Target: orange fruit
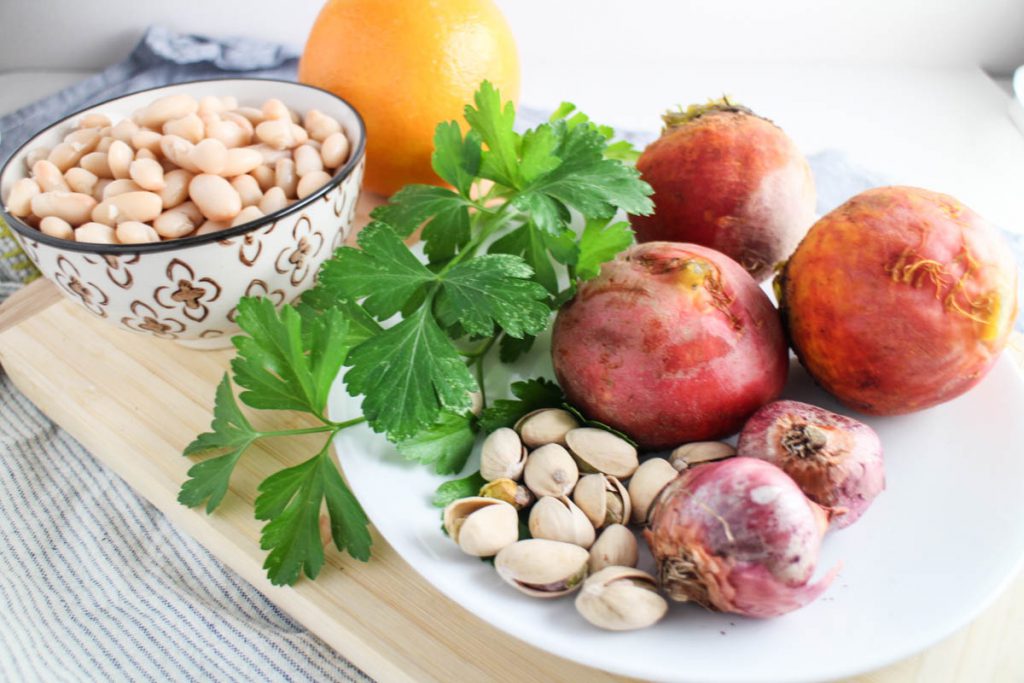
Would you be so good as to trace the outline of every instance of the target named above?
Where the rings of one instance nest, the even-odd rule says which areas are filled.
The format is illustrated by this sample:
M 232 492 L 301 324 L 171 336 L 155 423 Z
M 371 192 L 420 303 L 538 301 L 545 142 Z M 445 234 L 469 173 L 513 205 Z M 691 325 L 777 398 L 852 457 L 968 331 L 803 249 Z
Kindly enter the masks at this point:
M 328 0 L 315 21 L 298 67 L 299 80 L 335 93 L 352 104 L 363 115 L 367 128 L 367 164 L 364 186 L 371 191 L 389 195 L 407 183 L 443 184 L 431 169 L 434 128 L 440 121 L 463 120 L 463 111 L 482 81 L 489 80 L 499 89 L 504 100 L 517 101 L 519 90 L 519 62 L 514 40 L 505 19 L 491 0 L 436 0 L 432 2 L 380 0 Z

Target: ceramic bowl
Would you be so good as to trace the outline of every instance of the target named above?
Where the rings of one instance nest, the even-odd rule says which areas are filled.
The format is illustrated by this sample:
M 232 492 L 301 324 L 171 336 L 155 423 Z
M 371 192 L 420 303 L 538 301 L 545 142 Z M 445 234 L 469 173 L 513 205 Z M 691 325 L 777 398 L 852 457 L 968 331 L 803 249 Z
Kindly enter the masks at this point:
M 68 241 L 48 236 L 4 211 L 3 216 L 22 249 L 45 277 L 54 283 L 67 297 L 94 315 L 129 331 L 177 341 L 198 348 L 224 348 L 238 328 L 235 322 L 238 301 L 245 296 L 267 296 L 278 304 L 291 301 L 312 285 L 320 265 L 348 235 L 354 219 L 365 160 L 365 128 L 359 113 L 343 99 L 317 88 L 287 81 L 260 79 L 217 79 L 178 84 L 139 92 L 89 107 L 51 125 L 17 149 L 0 172 L 0 197 L 6 198 L 13 183 L 27 175 L 25 156 L 36 147 L 52 147 L 74 128 L 74 122 L 89 112 L 103 113 L 116 122 L 161 96 L 185 92 L 195 97 L 234 95 L 242 106 L 258 106 L 268 98 L 277 98 L 300 113 L 315 108 L 337 119 L 352 145 L 349 159 L 323 188 L 283 209 L 246 224 L 215 233 L 141 245 L 105 245 Z

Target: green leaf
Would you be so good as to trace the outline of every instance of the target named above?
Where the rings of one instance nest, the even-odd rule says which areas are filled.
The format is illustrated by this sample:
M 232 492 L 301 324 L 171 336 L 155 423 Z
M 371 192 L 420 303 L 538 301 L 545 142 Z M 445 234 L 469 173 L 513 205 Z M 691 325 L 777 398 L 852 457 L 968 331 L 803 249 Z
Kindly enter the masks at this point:
M 425 242 L 424 250 L 431 263 L 435 263 L 448 260 L 469 241 L 471 236 L 469 211 L 467 207 L 463 205 L 457 206 L 453 205 L 441 209 L 425 226 L 422 233 L 422 238 Z
M 471 335 L 492 336 L 495 323 L 508 334 L 518 338 L 526 334 L 536 334 L 546 327 L 551 314 L 545 302 L 548 294 L 543 287 L 530 280 L 533 270 L 522 258 L 506 254 L 488 254 L 464 261 L 453 268 L 444 279 L 443 291 L 466 331 Z
M 560 234 L 568 227 L 571 216 L 567 207 L 561 202 L 545 194 L 534 192 L 529 192 L 519 195 L 512 200 L 515 207 L 528 214 L 530 222 L 542 231 L 551 234 Z
M 324 264 L 320 272 L 320 285 L 340 299 L 351 300 L 364 299 L 362 304 L 366 311 L 381 320 L 387 319 L 396 313 L 426 284 L 436 278 L 410 251 L 391 227 L 382 223 L 372 223 L 360 233 L 358 240 L 361 249 L 346 247 L 339 249 L 333 258 Z
M 510 390 L 517 400 L 500 399 L 493 402 L 492 406 L 481 412 L 480 425 L 485 433 L 489 433 L 501 427 L 512 427 L 519 418 L 530 412 L 542 408 L 561 407 L 565 399 L 560 387 L 552 381 L 542 378 L 512 383 Z
M 559 141 L 551 126 L 543 124 L 527 132 L 522 136 L 522 152 L 519 173 L 524 183 L 528 183 L 552 171 L 560 165 L 562 161 L 555 154 Z
M 532 223 L 528 222 L 504 235 L 490 246 L 489 251 L 493 253 L 501 253 L 522 256 L 526 262 L 534 270 L 534 280 L 553 293 L 558 291 L 558 279 L 549 255 L 543 235 Z
M 587 221 L 579 242 L 579 256 L 576 266 L 576 275 L 584 281 L 599 276 L 601 264 L 609 261 L 632 244 L 634 240 L 634 236 L 628 222 L 618 222 L 607 224 L 603 221 L 597 220 Z
M 287 305 L 277 312 L 272 301 L 266 298 L 244 298 L 239 302 L 237 322 L 247 335 L 237 336 L 232 340 L 239 352 L 231 363 L 236 383 L 247 389 L 240 396 L 243 402 L 255 408 L 303 410 L 318 415 L 322 414 L 331 385 L 347 355 L 348 321 L 338 309 L 329 309 L 316 318 L 306 318 L 304 331 L 303 318 L 295 308 Z
M 397 451 L 407 459 L 434 466 L 434 470 L 439 474 L 452 474 L 460 471 L 465 465 L 475 442 L 476 434 L 472 420 L 467 414 L 458 414 L 448 411 L 442 411 L 439 419 L 435 424 L 396 444 Z
M 438 486 L 431 502 L 435 507 L 444 508 L 450 503 L 461 498 L 476 496 L 486 482 L 478 471 L 465 477 L 445 482 Z
M 227 454 L 201 462 L 191 467 L 188 472 L 189 479 L 184 482 L 178 494 L 178 501 L 189 507 L 195 507 L 207 501 L 206 510 L 209 514 L 219 505 L 228 489 L 230 476 L 241 455 L 259 435 L 242 413 L 234 397 L 229 377 L 226 373 L 217 387 L 211 432 L 202 433 L 184 449 L 184 455 L 188 456 L 215 450 L 229 449 Z
M 514 188 L 518 186 L 518 156 L 519 136 L 514 132 L 515 110 L 511 102 L 502 103 L 500 94 L 489 81 L 484 81 L 474 96 L 476 107 L 467 104 L 464 114 L 466 120 L 488 148 L 482 155 L 480 175 L 493 180 L 505 186 Z
M 510 363 L 514 362 L 531 350 L 535 341 L 534 335 L 527 335 L 520 339 L 515 338 L 504 334 L 499 341 L 499 358 L 504 363 Z
M 387 224 L 401 237 L 408 237 L 425 222 L 440 213 L 451 215 L 459 209 L 465 209 L 469 204 L 465 198 L 446 188 L 429 185 L 412 184 L 407 185 L 391 196 L 388 203 L 375 208 L 371 213 L 371 217 L 376 221 Z
M 479 171 L 481 159 L 481 139 L 478 132 L 470 130 L 464 140 L 459 125 L 455 120 L 438 124 L 435 130 L 434 143 L 434 151 L 432 155 L 432 166 L 437 175 L 458 189 L 463 196 L 469 197 L 470 188 Z
M 352 396 L 364 395 L 362 406 L 364 415 L 375 430 L 386 432 L 397 440 L 407 438 L 436 421 L 442 407 L 460 412 L 469 408 L 471 403 L 469 393 L 478 389 L 476 383 L 455 347 L 440 329 L 428 306 L 424 306 L 393 327 L 385 330 L 354 349 L 348 358 L 352 368 L 344 375 L 348 391 Z
M 275 473 L 261 483 L 255 505 L 256 518 L 268 521 L 261 533 L 261 548 L 269 551 L 264 566 L 272 583 L 276 585 L 293 585 L 303 571 L 311 579 L 316 578 L 325 561 L 319 527 L 320 511 L 326 497 L 334 542 L 339 549 L 347 549 L 354 558 L 366 560 L 369 556 L 370 538 L 365 514 L 341 478 L 325 446 L 324 450 L 303 463 Z

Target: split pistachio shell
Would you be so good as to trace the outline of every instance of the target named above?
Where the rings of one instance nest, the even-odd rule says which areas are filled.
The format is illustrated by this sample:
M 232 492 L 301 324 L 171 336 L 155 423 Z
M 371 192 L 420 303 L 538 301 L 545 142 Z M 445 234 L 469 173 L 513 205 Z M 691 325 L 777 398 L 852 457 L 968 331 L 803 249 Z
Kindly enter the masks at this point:
M 493 556 L 503 548 L 517 541 L 519 532 L 517 511 L 513 506 L 503 501 L 492 498 L 480 497 L 471 497 L 454 501 L 445 508 L 443 515 L 445 530 L 466 554 L 482 557 Z
M 583 427 L 571 430 L 565 436 L 567 447 L 583 472 L 599 472 L 623 479 L 630 477 L 639 465 L 638 454 L 636 448 L 623 439 L 610 432 L 596 428 Z
M 575 591 L 586 577 L 589 553 L 578 545 L 545 539 L 534 538 L 516 542 L 503 548 L 495 557 L 495 567 L 500 577 L 518 590 L 528 595 L 545 598 L 557 597 Z
M 631 515 L 631 502 L 627 490 L 616 477 L 595 473 L 581 477 L 573 494 L 574 500 L 597 529 L 611 524 L 619 524 L 628 523 Z
M 590 623 L 601 628 L 618 631 L 633 630 L 648 627 L 660 620 L 667 613 L 668 603 L 658 592 L 655 578 L 645 572 L 629 567 L 610 566 L 599 571 L 586 580 L 575 602 L 577 610 Z
M 682 445 L 673 450 L 670 455 L 669 461 L 676 470 L 682 471 L 688 466 L 725 459 L 736 455 L 736 448 L 724 442 L 712 441 L 705 442 L 695 442 Z
M 638 561 L 638 545 L 634 533 L 627 527 L 621 524 L 614 524 L 605 528 L 590 548 L 589 571 L 593 574 L 609 566 L 622 566 L 635 567 Z
M 527 486 L 537 497 L 548 496 L 558 497 L 569 494 L 576 485 L 579 478 L 578 467 L 566 449 L 559 445 L 553 443 L 540 447 L 528 456 L 524 470 L 524 479 Z
M 482 487 L 479 493 L 481 497 L 493 498 L 507 502 L 518 510 L 528 507 L 534 500 L 533 494 L 524 486 L 509 478 L 503 478 L 488 482 Z
M 628 491 L 632 507 L 632 522 L 639 524 L 645 524 L 652 505 L 666 485 L 678 476 L 678 472 L 669 461 L 663 458 L 653 458 L 641 464 L 629 482 Z
M 595 528 L 580 508 L 565 496 L 557 498 L 548 495 L 539 499 L 530 512 L 528 526 L 533 537 L 575 544 L 584 548 L 590 548 L 595 539 Z
M 506 478 L 518 480 L 522 473 L 525 465 L 527 454 L 518 434 L 512 429 L 506 428 L 500 428 L 489 434 L 485 440 L 482 447 L 480 471 L 483 478 L 488 481 Z
M 515 428 L 522 438 L 524 444 L 529 448 L 536 448 L 548 444 L 554 443 L 565 446 L 566 433 L 580 426 L 572 414 L 565 410 L 559 409 L 540 409 L 527 414 L 516 423 Z

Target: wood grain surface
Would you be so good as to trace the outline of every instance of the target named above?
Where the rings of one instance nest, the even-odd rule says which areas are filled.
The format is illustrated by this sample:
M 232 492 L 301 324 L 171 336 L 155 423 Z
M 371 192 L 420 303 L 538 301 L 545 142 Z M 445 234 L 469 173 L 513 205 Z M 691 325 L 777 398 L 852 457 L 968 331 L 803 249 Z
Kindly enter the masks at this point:
M 0 362 L 18 387 L 51 418 L 178 525 L 282 608 L 372 677 L 382 681 L 618 681 L 627 680 L 561 659 L 508 636 L 455 604 L 430 585 L 375 533 L 372 560 L 363 564 L 330 548 L 324 570 L 316 581 L 302 580 L 294 587 L 272 587 L 261 567 L 265 553 L 259 547 L 260 523 L 253 517 L 252 506 L 258 482 L 278 469 L 298 463 L 307 451 L 293 440 L 269 440 L 239 462 L 228 495 L 214 516 L 180 506 L 175 497 L 192 461 L 181 456 L 182 447 L 209 425 L 215 386 L 228 366 L 231 351 L 197 352 L 169 342 L 124 332 L 67 302 L 49 282 L 37 281 L 9 299 L 0 309 Z M 1024 576 L 1020 576 L 972 625 L 920 654 L 888 668 L 853 679 L 862 683 L 1024 681 Z M 271 428 L 306 426 L 302 415 L 258 415 L 256 423 Z M 1024 346 L 1018 336 L 1013 351 L 1024 364 Z

